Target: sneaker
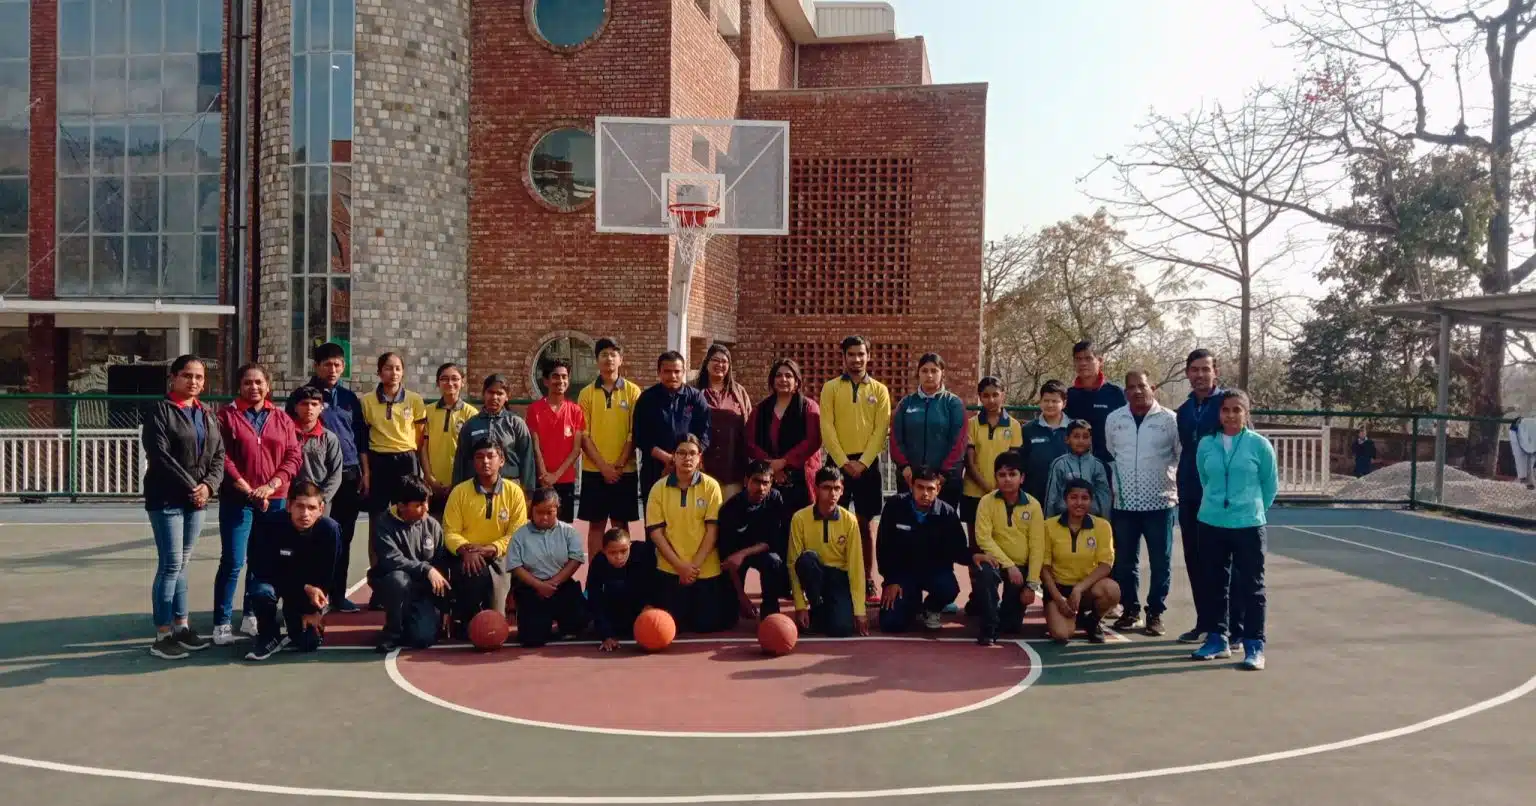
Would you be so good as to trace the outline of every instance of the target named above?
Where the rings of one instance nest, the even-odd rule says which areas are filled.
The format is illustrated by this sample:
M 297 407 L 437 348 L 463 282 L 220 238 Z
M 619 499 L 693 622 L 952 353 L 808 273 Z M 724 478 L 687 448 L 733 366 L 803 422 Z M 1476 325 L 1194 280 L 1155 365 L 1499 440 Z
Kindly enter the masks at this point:
M 284 642 L 276 637 L 267 639 L 258 639 L 250 651 L 245 655 L 245 659 L 251 661 L 264 661 L 281 650 Z
M 936 631 L 942 628 L 941 613 L 930 611 L 924 611 L 921 618 L 924 629 L 930 631 Z
M 167 660 L 179 660 L 187 658 L 190 654 L 175 638 L 172 634 L 166 633 L 157 638 L 149 649 L 150 654 L 156 657 Z
M 200 651 L 212 645 L 210 641 L 197 635 L 190 627 L 184 626 L 175 631 L 173 635 L 175 641 L 184 649 L 188 651 Z
M 1113 628 L 1118 632 L 1127 632 L 1135 629 L 1142 624 L 1139 614 L 1126 611 L 1112 624 Z
M 258 622 L 254 614 L 244 615 L 240 624 L 239 633 L 253 638 L 258 636 Z
M 956 615 L 960 613 L 961 609 L 959 605 L 953 602 L 942 608 L 942 613 L 946 615 Z
M 978 646 L 989 647 L 998 645 L 998 639 L 992 636 L 986 635 L 981 635 L 977 637 L 976 642 Z
M 1166 634 L 1166 629 L 1160 616 L 1148 616 L 1145 626 L 1145 633 L 1150 636 L 1159 637 Z
M 370 597 L 367 608 L 369 611 L 376 612 L 383 612 L 385 608 L 382 602 L 377 599 L 377 595 L 373 593 Z
M 1097 644 L 1102 644 L 1106 643 L 1107 639 L 1106 633 L 1101 619 L 1094 619 L 1085 629 L 1087 635 L 1087 639 L 1090 643 Z
M 866 606 L 879 606 L 881 599 L 877 592 L 873 580 L 866 580 L 865 590 Z
M 1203 645 L 1191 655 L 1192 659 L 1202 661 L 1217 659 L 1227 659 L 1232 657 L 1231 649 L 1226 638 L 1213 633 L 1209 635 Z
M 1197 629 L 1193 629 L 1181 634 L 1176 639 L 1178 643 L 1189 644 L 1203 643 L 1204 633 Z
M 387 654 L 400 648 L 400 646 L 394 638 L 383 638 L 374 648 L 375 652 L 381 654 Z
M 361 612 L 361 608 L 347 597 L 343 596 L 336 599 L 331 609 L 335 612 L 345 614 L 353 614 Z
M 226 646 L 231 645 L 242 639 L 233 632 L 231 625 L 218 625 L 214 627 L 212 635 L 212 642 L 218 646 Z
M 1240 664 L 1240 668 L 1251 671 L 1257 671 L 1265 669 L 1264 640 L 1245 640 L 1243 644 L 1244 650 L 1244 657 Z

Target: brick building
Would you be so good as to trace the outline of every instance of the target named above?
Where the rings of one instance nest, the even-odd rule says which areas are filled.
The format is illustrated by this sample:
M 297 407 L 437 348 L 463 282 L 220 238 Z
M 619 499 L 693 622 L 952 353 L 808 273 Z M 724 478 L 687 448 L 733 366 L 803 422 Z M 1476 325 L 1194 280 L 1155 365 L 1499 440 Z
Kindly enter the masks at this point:
M 504 0 L 0 0 L 0 31 L 17 16 L 30 37 L 0 43 L 0 390 L 81 391 L 98 363 L 164 361 L 185 344 L 227 362 L 260 359 L 286 388 L 304 377 L 309 346 L 320 340 L 343 340 L 358 358 L 357 380 L 372 381 L 371 357 L 387 349 L 406 354 L 408 384 L 427 392 L 437 362 L 467 359 L 472 376 L 504 371 L 526 394 L 539 356 L 568 354 L 579 380 L 592 371 L 589 346 L 599 336 L 614 335 L 628 346 L 632 374 L 643 381 L 664 342 L 671 250 L 668 238 L 594 233 L 593 127 L 596 116 L 742 118 L 791 122 L 791 231 L 787 237 L 716 237 L 696 271 L 689 314 L 690 345 L 731 344 L 744 382 L 759 395 L 774 356 L 796 357 L 815 384 L 838 371 L 837 339 L 862 332 L 875 342 L 875 374 L 900 391 L 913 387 L 917 354 L 936 349 L 952 364 L 950 385 L 961 392 L 974 384 L 980 337 L 985 85 L 932 85 L 922 38 L 897 38 L 889 5 L 801 0 Z

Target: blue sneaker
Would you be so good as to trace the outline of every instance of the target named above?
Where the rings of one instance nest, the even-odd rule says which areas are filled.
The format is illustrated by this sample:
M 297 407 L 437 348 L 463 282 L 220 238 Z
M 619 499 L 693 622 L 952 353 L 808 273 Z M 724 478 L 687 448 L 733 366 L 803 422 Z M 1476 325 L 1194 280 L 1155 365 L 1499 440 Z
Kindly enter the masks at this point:
M 1260 640 L 1243 640 L 1244 657 L 1240 665 L 1241 669 L 1252 671 L 1264 670 L 1265 666 L 1264 641 Z
M 950 603 L 943 608 L 942 613 L 946 615 L 958 615 L 961 611 L 960 606 L 955 603 Z
M 1192 659 L 1200 661 L 1206 661 L 1216 659 L 1227 659 L 1232 657 L 1230 645 L 1224 636 L 1212 633 L 1207 638 L 1203 645 L 1191 655 Z

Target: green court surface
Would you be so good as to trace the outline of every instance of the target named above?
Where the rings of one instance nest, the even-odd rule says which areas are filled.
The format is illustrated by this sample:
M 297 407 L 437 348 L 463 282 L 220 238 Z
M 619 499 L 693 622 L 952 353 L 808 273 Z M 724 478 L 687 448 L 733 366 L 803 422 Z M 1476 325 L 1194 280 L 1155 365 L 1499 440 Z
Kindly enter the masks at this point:
M 244 663 L 245 646 L 212 649 L 172 664 L 146 654 L 154 549 L 143 514 L 125 507 L 0 507 L 0 804 L 639 803 L 869 801 L 923 804 L 1262 804 L 1529 803 L 1536 781 L 1536 534 L 1398 512 L 1330 509 L 1274 511 L 1269 537 L 1269 669 L 1260 674 L 1186 660 L 1191 647 L 1136 634 L 1102 645 L 1044 643 L 1035 610 L 1020 643 L 980 650 L 958 621 L 933 636 L 804 642 L 788 658 L 763 658 L 746 632 L 677 644 L 664 654 L 600 656 L 587 644 L 481 654 L 457 646 L 387 657 L 371 652 L 372 616 L 338 619 L 320 653 Z M 190 564 L 194 626 L 207 633 L 219 539 L 210 527 Z M 1168 626 L 1176 634 L 1193 623 L 1186 578 L 1176 550 Z M 352 568 L 366 563 L 359 540 Z

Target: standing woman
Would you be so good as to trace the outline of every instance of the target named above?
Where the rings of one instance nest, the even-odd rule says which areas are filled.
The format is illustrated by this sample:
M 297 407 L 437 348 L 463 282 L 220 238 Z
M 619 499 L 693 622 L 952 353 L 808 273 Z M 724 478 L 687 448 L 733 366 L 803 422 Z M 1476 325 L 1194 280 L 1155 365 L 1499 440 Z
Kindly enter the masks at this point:
M 908 491 L 914 468 L 926 467 L 937 471 L 943 479 L 940 499 L 959 508 L 963 489 L 964 460 L 968 443 L 966 410 L 963 401 L 944 387 L 945 361 L 937 353 L 925 353 L 919 360 L 919 390 L 906 396 L 893 410 L 891 425 L 891 455 L 898 468 L 898 492 Z
M 782 357 L 775 362 L 770 372 L 770 386 L 772 393 L 753 408 L 746 427 L 748 437 L 747 454 L 748 459 L 767 461 L 772 468 L 775 482 L 790 515 L 811 505 L 811 482 L 822 463 L 819 404 L 799 393 L 803 375 L 796 361 Z
M 205 364 L 194 355 L 182 355 L 171 364 L 168 396 L 149 407 L 142 429 L 142 446 L 148 461 L 143 485 L 146 509 L 157 547 L 158 563 L 152 587 L 152 612 L 157 634 L 150 653 L 166 660 L 179 660 L 210 645 L 189 627 L 186 567 L 204 520 L 206 505 L 221 482 L 224 470 L 224 447 L 213 413 L 198 400 L 206 381 Z
M 361 478 L 369 515 L 369 557 L 371 568 L 374 558 L 373 544 L 380 516 L 388 510 L 404 478 L 420 478 L 419 448 L 427 420 L 427 411 L 422 395 L 405 389 L 403 360 L 397 353 L 385 352 L 379 356 L 377 363 L 379 382 L 373 393 L 361 398 L 363 419 L 367 426 L 367 449 L 361 458 Z M 348 612 L 343 603 L 339 612 Z
M 271 403 L 269 380 L 264 368 L 256 364 L 246 364 L 237 371 L 239 392 L 235 401 L 219 409 L 218 424 L 225 450 L 223 482 L 219 499 L 219 524 L 222 552 L 215 579 L 213 643 L 223 647 L 237 641 L 231 627 L 234 594 L 247 558 L 247 548 L 254 531 L 258 541 L 270 522 L 283 522 L 288 487 L 300 468 L 302 457 L 298 444 L 296 426 L 286 413 Z M 241 632 L 254 637 L 258 626 L 250 605 L 248 580 L 242 611 Z
M 696 380 L 696 386 L 703 394 L 709 409 L 709 441 L 703 460 L 703 472 L 715 479 L 721 487 L 723 500 L 728 500 L 742 490 L 747 458 L 747 418 L 754 408 L 745 387 L 735 381 L 731 368 L 731 353 L 725 345 L 713 344 L 706 353 L 703 366 Z
M 1277 494 L 1277 467 L 1273 447 L 1267 439 L 1248 428 L 1250 397 L 1240 390 L 1228 390 L 1220 408 L 1221 432 L 1201 438 L 1197 450 L 1197 464 L 1204 492 L 1198 515 L 1203 555 L 1209 546 L 1207 578 L 1211 587 L 1213 628 L 1202 647 L 1191 656 L 1198 661 L 1231 657 L 1231 645 L 1241 639 L 1244 656 L 1240 667 L 1250 670 L 1263 670 L 1267 597 L 1265 585 L 1266 515 Z M 1232 621 L 1240 625 L 1228 639 L 1229 602 Z

